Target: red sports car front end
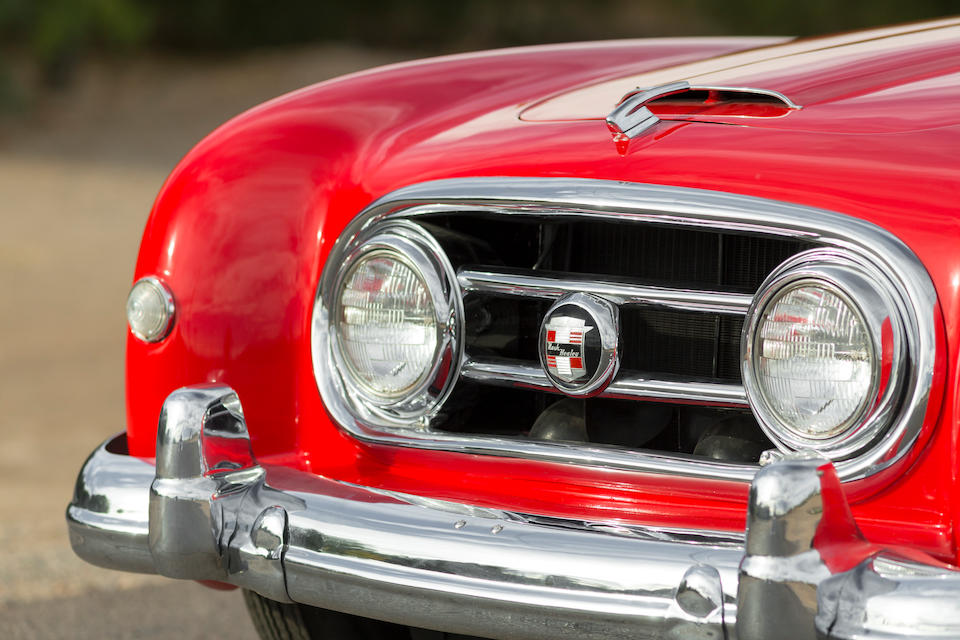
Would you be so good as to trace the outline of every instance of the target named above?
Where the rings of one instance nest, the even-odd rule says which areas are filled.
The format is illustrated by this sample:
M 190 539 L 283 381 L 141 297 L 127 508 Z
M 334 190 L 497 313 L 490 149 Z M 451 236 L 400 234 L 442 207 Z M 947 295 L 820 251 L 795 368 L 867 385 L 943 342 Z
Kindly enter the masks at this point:
M 278 98 L 223 124 L 184 158 L 161 190 L 147 224 L 128 305 L 127 428 L 94 452 L 81 472 L 68 517 L 74 551 L 96 565 L 242 586 L 264 637 L 286 637 L 266 622 L 287 611 L 301 633 L 317 637 L 330 615 L 378 637 L 434 631 L 493 638 L 956 637 L 960 632 L 957 526 L 957 358 L 960 298 L 957 220 L 960 22 L 946 21 L 809 40 L 737 39 L 650 40 L 527 48 L 428 60 L 354 74 Z

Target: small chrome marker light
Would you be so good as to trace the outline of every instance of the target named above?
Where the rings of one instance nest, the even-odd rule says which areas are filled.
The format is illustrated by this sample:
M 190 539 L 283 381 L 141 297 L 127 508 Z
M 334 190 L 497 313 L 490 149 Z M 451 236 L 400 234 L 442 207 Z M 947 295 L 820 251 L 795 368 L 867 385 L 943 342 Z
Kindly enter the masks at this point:
M 326 333 L 332 365 L 355 413 L 380 424 L 402 426 L 423 425 L 448 395 L 458 374 L 462 355 L 462 302 L 454 270 L 436 241 L 417 225 L 405 221 L 378 226 L 356 239 L 354 247 L 338 266 L 325 304 L 318 304 L 314 312 L 315 331 Z
M 128 296 L 126 307 L 127 320 L 131 331 L 136 337 L 145 342 L 158 342 L 167 336 L 172 326 L 175 314 L 175 306 L 172 294 L 166 286 L 157 278 L 150 276 L 138 280 L 133 286 Z
M 814 250 L 795 255 L 776 269 L 758 291 L 745 322 L 741 346 L 743 380 L 750 406 L 767 435 L 781 450 L 813 449 L 836 461 L 853 455 L 867 447 L 890 425 L 899 402 L 906 351 L 903 326 L 895 300 L 895 291 L 881 272 L 840 251 Z

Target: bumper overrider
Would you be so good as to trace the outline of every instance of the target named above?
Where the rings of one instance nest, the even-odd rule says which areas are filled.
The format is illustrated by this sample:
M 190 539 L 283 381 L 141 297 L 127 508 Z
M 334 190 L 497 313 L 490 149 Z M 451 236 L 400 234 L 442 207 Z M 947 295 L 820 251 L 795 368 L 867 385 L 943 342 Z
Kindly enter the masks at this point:
M 102 567 L 198 580 L 217 580 L 250 589 L 275 600 L 301 603 L 414 626 L 494 638 L 577 639 L 701 638 L 706 639 L 960 637 L 960 572 L 914 554 L 872 546 L 859 534 L 832 466 L 821 458 L 793 455 L 759 470 L 751 487 L 746 536 L 607 525 L 525 515 L 379 490 L 311 476 L 308 491 L 271 488 L 270 477 L 289 479 L 299 473 L 258 463 L 252 453 L 239 399 L 231 389 L 216 385 L 179 389 L 166 400 L 159 424 L 156 464 L 126 455 L 123 435 L 109 440 L 92 454 L 82 468 L 67 516 L 72 546 L 80 557 Z

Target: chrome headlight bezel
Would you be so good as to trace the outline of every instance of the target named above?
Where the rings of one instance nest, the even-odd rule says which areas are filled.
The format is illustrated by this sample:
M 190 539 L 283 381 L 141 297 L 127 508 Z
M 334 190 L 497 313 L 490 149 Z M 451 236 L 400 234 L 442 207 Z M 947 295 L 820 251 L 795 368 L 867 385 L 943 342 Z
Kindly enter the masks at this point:
M 416 224 L 406 221 L 396 221 L 370 227 L 350 240 L 341 253 L 342 259 L 325 269 L 313 315 L 314 368 L 320 390 L 327 389 L 344 397 L 352 414 L 365 421 L 387 427 L 424 427 L 449 395 L 458 376 L 462 358 L 463 313 L 461 296 L 454 269 L 436 240 Z M 378 255 L 385 255 L 401 263 L 415 274 L 429 293 L 433 306 L 433 318 L 436 330 L 436 344 L 432 362 L 409 390 L 394 394 L 378 394 L 351 373 L 351 366 L 343 352 L 337 320 L 341 310 L 340 295 L 347 277 L 360 262 Z
M 741 343 L 741 362 L 743 383 L 749 404 L 761 427 L 774 444 L 783 451 L 812 449 L 833 460 L 844 460 L 865 451 L 887 431 L 895 419 L 902 400 L 905 368 L 908 361 L 908 342 L 897 288 L 880 270 L 856 256 L 841 250 L 815 249 L 794 255 L 772 272 L 759 289 L 745 319 Z M 869 387 L 861 404 L 833 433 L 825 436 L 803 435 L 780 418 L 761 385 L 758 372 L 758 350 L 759 327 L 771 305 L 786 293 L 802 286 L 819 287 L 837 296 L 859 319 L 868 335 L 872 351 Z

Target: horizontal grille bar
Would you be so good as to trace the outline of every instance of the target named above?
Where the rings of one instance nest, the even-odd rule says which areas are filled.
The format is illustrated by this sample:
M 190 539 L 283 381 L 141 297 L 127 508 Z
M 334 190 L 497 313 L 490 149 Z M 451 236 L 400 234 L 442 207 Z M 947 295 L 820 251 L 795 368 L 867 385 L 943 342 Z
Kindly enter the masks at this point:
M 601 397 L 668 402 L 704 404 L 728 407 L 748 407 L 745 392 L 741 385 L 724 384 L 684 380 L 652 379 L 628 372 L 622 372 L 601 395 Z M 482 383 L 533 389 L 549 392 L 560 393 L 549 381 L 541 367 L 524 362 L 505 360 L 475 360 L 467 358 L 461 367 L 461 377 Z
M 670 288 L 596 280 L 571 276 L 562 278 L 534 275 L 530 272 L 460 269 L 457 275 L 461 289 L 465 292 L 471 292 L 551 299 L 558 298 L 569 293 L 582 292 L 599 296 L 619 305 L 640 305 L 657 306 L 686 311 L 699 311 L 718 314 L 745 315 L 752 300 L 752 295 L 721 292 Z

